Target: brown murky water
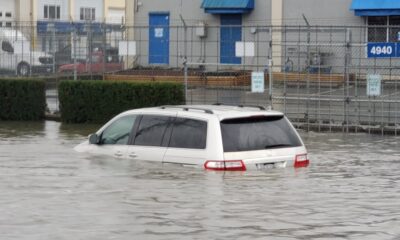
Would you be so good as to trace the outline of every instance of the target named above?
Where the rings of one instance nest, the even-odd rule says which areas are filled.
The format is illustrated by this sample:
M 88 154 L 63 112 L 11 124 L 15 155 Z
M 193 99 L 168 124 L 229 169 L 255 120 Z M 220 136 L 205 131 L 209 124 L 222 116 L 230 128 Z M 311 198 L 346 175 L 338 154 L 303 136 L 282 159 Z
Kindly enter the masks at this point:
M 56 122 L 24 123 L 0 122 L 0 239 L 27 239 L 32 240 L 57 239 L 240 239 L 400 239 L 400 138 L 358 134 L 354 135 L 309 133 L 302 134 L 310 153 L 312 164 L 309 168 L 296 170 L 292 168 L 240 173 L 219 173 L 175 166 L 94 157 L 75 153 L 72 148 L 84 139 L 87 134 L 95 130 L 98 126 L 74 125 L 62 125 Z

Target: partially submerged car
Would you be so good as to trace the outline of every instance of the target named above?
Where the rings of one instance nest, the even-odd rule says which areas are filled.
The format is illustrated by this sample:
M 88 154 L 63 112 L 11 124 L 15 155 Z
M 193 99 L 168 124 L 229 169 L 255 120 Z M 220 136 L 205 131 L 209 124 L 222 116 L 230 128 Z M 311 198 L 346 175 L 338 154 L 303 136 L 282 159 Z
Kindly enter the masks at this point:
M 297 167 L 305 167 L 309 165 L 307 151 L 298 133 L 289 121 L 282 113 L 274 111 L 268 111 L 261 107 L 230 106 L 216 105 L 198 105 L 188 106 L 167 106 L 132 110 L 124 112 L 115 117 L 93 134 L 89 136 L 88 140 L 75 147 L 75 151 L 130 159 L 187 165 L 200 166 L 210 170 L 237 171 L 244 171 L 248 169 L 265 169 L 290 166 Z
M 80 62 L 69 64 L 61 65 L 58 70 L 59 73 L 63 74 L 69 74 L 74 73 L 75 69 L 78 74 L 98 74 L 106 72 L 112 72 L 119 71 L 123 69 L 123 63 L 120 61 L 118 56 L 111 55 L 105 56 L 102 51 L 98 51 L 91 54 L 89 59 L 85 62 Z

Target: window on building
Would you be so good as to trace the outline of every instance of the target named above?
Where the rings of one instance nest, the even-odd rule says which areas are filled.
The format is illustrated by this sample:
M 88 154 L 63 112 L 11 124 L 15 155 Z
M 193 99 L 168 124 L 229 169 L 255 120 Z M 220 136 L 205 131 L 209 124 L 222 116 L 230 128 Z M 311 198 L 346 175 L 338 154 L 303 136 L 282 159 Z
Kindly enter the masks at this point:
M 3 23 L 1 21 L 0 23 L 0 27 L 2 27 Z
M 400 31 L 400 16 L 376 16 L 372 17 L 368 17 L 367 21 L 368 27 L 368 42 L 397 42 L 398 40 L 398 35 Z
M 400 16 L 392 16 L 390 17 L 389 18 L 389 42 L 395 42 L 399 40 L 398 33 L 399 35 L 400 29 Z
M 6 22 L 6 25 L 5 26 L 9 28 L 13 27 L 12 26 L 12 23 L 10 22 Z
M 60 14 L 61 16 L 60 10 L 60 6 L 54 5 L 44 5 L 44 11 L 43 13 L 44 19 L 60 19 Z
M 6 12 L 5 15 L 5 17 L 11 18 L 12 17 L 12 13 L 10 12 Z
M 92 8 L 92 16 L 91 14 L 92 20 L 95 20 L 95 8 Z
M 85 20 L 87 21 L 92 20 L 94 21 L 96 17 L 95 14 L 95 8 L 81 8 L 80 11 L 80 20 Z
M 0 17 L 2 17 L 2 12 L 0 12 Z

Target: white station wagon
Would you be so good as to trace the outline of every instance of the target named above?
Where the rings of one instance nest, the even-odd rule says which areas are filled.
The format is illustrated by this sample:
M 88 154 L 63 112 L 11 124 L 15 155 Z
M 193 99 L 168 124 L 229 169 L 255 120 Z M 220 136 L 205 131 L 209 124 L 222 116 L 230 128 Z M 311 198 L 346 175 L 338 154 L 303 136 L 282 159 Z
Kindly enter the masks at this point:
M 130 110 L 122 113 L 115 117 L 107 123 L 94 134 L 90 135 L 88 140 L 75 147 L 75 151 L 95 154 L 108 155 L 119 158 L 198 166 L 203 167 L 208 170 L 243 171 L 250 169 L 265 169 L 290 166 L 297 167 L 306 167 L 309 163 L 306 149 L 300 137 L 293 126 L 282 113 L 274 111 L 267 111 L 264 107 L 242 106 L 204 105 L 167 106 Z

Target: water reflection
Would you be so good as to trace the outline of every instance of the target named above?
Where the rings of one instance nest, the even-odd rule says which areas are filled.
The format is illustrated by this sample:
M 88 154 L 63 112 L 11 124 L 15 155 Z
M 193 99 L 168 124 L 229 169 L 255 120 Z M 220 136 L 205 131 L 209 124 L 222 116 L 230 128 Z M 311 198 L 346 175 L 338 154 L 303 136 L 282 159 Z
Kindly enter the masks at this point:
M 78 138 L 82 136 L 88 136 L 88 135 L 96 132 L 101 126 L 102 125 L 96 124 L 69 124 L 64 123 L 60 124 L 59 130 L 62 135 L 67 138 Z
M 45 123 L 40 121 L 30 122 L 7 121 L 1 121 L 0 119 L 0 138 L 10 138 L 23 136 L 26 137 L 30 137 L 28 136 L 34 137 L 42 135 L 44 135 L 44 131 Z
M 71 148 L 85 139 L 88 134 L 97 130 L 98 126 L 66 125 L 54 122 L 34 123 L 14 123 L 0 122 L 0 227 L 1 239 L 193 239 L 398 239 L 400 235 L 398 227 L 400 223 L 400 174 L 400 148 L 398 138 L 355 134 L 346 135 L 338 134 L 302 133 L 312 161 L 311 167 L 297 170 L 290 168 L 257 172 L 209 172 L 202 169 L 107 158 L 75 153 Z

